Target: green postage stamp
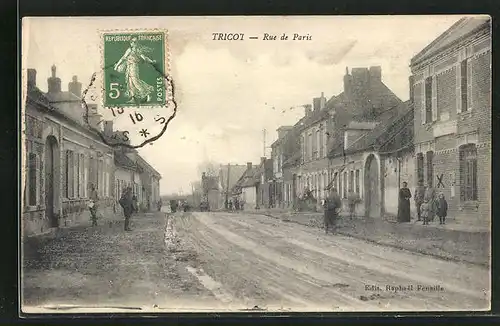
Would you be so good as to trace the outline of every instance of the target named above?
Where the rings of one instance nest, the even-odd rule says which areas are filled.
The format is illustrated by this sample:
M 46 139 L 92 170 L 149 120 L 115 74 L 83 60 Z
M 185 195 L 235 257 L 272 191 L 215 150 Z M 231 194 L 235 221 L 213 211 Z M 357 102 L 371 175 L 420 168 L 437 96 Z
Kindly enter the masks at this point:
M 103 90 L 103 106 L 108 108 L 117 107 L 161 107 L 166 105 L 168 99 L 166 81 L 168 62 L 167 31 L 159 30 L 127 30 L 123 31 L 110 31 L 102 33 Z

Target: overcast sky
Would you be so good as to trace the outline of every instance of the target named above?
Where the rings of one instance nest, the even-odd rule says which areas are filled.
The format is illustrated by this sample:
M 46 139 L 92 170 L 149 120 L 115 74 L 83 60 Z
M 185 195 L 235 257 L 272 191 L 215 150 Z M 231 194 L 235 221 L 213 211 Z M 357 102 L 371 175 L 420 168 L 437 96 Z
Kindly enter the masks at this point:
M 459 16 L 338 16 L 278 17 L 209 17 L 75 18 L 33 18 L 25 25 L 29 38 L 22 49 L 27 68 L 35 68 L 37 72 L 37 85 L 45 92 L 51 65 L 55 63 L 65 91 L 72 76 L 77 75 L 84 84 L 100 66 L 99 30 L 137 28 L 164 28 L 169 30 L 172 75 L 176 84 L 176 98 L 178 105 L 178 115 L 172 122 L 163 138 L 139 150 L 142 156 L 162 174 L 161 193 L 168 193 L 181 190 L 190 191 L 190 182 L 199 179 L 197 165 L 206 160 L 224 163 L 258 162 L 263 154 L 263 128 L 268 129 L 266 142 L 269 146 L 276 138 L 276 129 L 281 125 L 292 125 L 304 114 L 303 109 L 281 111 L 296 105 L 312 103 L 312 98 L 324 93 L 328 98 L 341 92 L 345 68 L 381 65 L 383 82 L 404 101 L 408 99 L 409 62 L 412 57 L 459 19 Z M 312 36 L 310 41 L 278 41 L 248 40 L 248 36 L 261 36 L 265 33 L 276 35 L 287 34 L 292 38 L 294 33 Z M 245 41 L 212 41 L 214 32 L 245 33 Z

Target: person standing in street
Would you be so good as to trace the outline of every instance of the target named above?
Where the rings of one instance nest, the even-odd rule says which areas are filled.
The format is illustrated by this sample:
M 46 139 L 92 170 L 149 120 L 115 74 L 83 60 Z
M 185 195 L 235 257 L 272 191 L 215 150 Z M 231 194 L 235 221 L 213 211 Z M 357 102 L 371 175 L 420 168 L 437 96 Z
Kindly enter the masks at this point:
M 423 220 L 423 225 L 428 225 L 429 223 L 430 207 L 429 202 L 427 198 L 425 198 L 423 204 L 422 202 L 421 207 L 420 209 Z
M 130 226 L 130 218 L 134 209 L 133 206 L 133 200 L 132 189 L 128 186 L 123 192 L 119 202 L 123 209 L 125 220 L 124 230 L 127 231 L 131 231 Z
M 438 215 L 440 221 L 440 225 L 444 225 L 445 223 L 445 219 L 447 215 L 448 206 L 447 202 L 443 193 L 441 192 L 438 197 L 437 204 L 437 217 Z
M 348 194 L 348 202 L 350 218 L 352 220 L 355 215 L 355 211 L 356 205 L 359 201 L 359 196 L 352 190 L 350 190 Z
M 98 199 L 99 201 L 98 193 L 94 184 L 90 184 L 90 190 L 89 199 L 90 197 L 89 209 L 91 216 L 92 226 L 97 226 L 97 217 Z
M 418 221 L 421 221 L 421 206 L 424 201 L 425 193 L 426 190 L 424 185 L 423 184 L 423 180 L 419 180 L 417 186 L 415 190 L 414 197 L 415 204 L 417 212 L 417 217 Z
M 433 221 L 436 213 L 436 191 L 433 187 L 429 181 L 428 183 L 425 192 L 424 199 L 427 200 L 429 213 L 428 214 L 428 221 Z
M 411 193 L 407 186 L 407 182 L 403 182 L 401 187 L 399 191 L 398 212 L 398 222 L 402 223 L 403 222 L 410 222 L 411 218 L 410 217 L 410 203 Z
M 324 225 L 326 235 L 330 229 L 333 235 L 336 231 L 336 224 L 339 212 L 341 208 L 341 201 L 340 197 L 337 192 L 336 188 L 331 188 L 328 196 L 324 202 Z

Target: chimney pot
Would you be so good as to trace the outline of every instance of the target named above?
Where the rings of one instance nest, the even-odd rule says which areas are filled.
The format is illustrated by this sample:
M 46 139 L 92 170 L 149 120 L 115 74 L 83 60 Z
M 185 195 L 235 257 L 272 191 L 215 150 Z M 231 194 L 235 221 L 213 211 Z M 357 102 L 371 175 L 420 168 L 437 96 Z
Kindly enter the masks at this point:
M 56 67 L 54 64 L 51 68 L 52 74 L 52 76 L 48 78 L 47 83 L 48 81 L 48 92 L 51 93 L 60 93 L 61 91 L 61 79 L 57 77 L 56 76 Z
M 375 79 L 381 81 L 381 66 L 371 66 L 369 69 L 370 79 Z

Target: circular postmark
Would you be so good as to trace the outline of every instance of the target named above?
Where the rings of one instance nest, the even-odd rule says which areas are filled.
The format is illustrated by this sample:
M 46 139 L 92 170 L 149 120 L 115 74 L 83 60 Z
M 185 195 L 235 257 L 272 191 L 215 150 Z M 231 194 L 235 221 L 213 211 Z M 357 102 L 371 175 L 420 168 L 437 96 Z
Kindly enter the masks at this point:
M 119 146 L 131 148 L 138 148 L 153 142 L 161 137 L 166 131 L 169 124 L 174 118 L 177 112 L 177 104 L 175 100 L 175 90 L 172 78 L 168 73 L 168 50 L 165 31 L 153 30 L 127 30 L 123 31 L 109 31 L 101 33 L 101 68 L 100 73 L 94 73 L 87 87 L 82 93 L 82 107 L 84 111 L 84 120 L 89 127 L 99 134 L 103 142 L 114 147 Z

